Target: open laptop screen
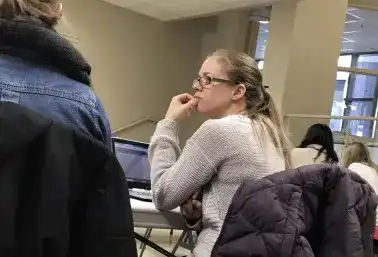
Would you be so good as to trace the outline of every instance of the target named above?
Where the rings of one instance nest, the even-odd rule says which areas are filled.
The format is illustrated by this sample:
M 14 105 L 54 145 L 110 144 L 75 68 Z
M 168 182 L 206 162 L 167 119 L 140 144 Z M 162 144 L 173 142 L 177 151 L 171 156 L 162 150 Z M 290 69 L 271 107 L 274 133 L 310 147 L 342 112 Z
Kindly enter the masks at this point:
M 148 159 L 148 149 L 149 145 L 145 143 L 115 138 L 113 138 L 113 149 L 116 156 L 123 169 L 127 181 L 130 188 L 138 188 L 149 189 L 151 185 L 150 176 L 150 167 Z

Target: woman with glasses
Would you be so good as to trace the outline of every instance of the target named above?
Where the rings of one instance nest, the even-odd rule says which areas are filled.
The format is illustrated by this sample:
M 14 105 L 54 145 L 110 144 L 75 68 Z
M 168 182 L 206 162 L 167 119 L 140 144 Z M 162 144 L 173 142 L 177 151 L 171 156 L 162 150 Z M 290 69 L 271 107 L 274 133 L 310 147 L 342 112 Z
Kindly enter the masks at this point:
M 201 215 L 187 215 L 194 218 L 188 223 L 200 225 L 200 231 L 197 244 L 194 250 L 194 256 L 206 257 L 211 255 L 212 248 L 219 234 L 233 195 L 242 182 L 247 179 L 258 180 L 270 174 L 291 167 L 289 143 L 281 118 L 270 95 L 262 83 L 262 76 L 254 60 L 248 55 L 234 51 L 218 50 L 207 58 L 204 62 L 193 85 L 195 95 L 184 93 L 173 98 L 164 119 L 159 122 L 150 144 L 149 155 L 151 170 L 153 200 L 157 208 L 161 210 L 171 210 L 183 204 L 193 203 L 192 212 L 197 208 L 202 209 Z M 181 151 L 178 141 L 179 135 L 179 121 L 196 109 L 208 119 L 187 142 L 185 148 Z M 195 201 L 199 191 L 202 196 L 202 205 Z

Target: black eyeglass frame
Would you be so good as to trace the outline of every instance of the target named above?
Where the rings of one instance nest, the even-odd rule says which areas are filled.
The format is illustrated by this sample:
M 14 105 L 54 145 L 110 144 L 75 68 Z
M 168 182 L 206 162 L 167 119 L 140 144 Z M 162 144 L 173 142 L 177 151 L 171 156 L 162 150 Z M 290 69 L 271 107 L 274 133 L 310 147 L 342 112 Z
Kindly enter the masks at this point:
M 200 77 L 196 79 L 193 81 L 193 85 L 196 85 L 194 84 L 198 83 L 203 87 L 205 87 L 209 85 L 213 82 L 228 83 L 234 84 L 238 84 L 240 83 L 235 81 L 224 79 L 213 77 L 206 75 L 201 77 Z M 203 78 L 207 78 L 207 82 L 205 84 L 201 83 L 201 80 L 205 79 Z M 269 86 L 264 85 L 262 86 L 266 89 L 270 87 Z

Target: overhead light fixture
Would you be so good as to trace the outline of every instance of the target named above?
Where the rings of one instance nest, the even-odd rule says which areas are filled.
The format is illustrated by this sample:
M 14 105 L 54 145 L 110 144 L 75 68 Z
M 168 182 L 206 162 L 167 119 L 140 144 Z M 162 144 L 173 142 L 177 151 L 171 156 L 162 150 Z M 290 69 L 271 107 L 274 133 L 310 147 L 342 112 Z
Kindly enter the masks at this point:
M 342 37 L 343 40 L 342 43 L 355 43 L 355 41 L 347 38 L 346 37 Z
M 364 19 L 359 16 L 354 14 L 350 12 L 346 12 L 347 15 L 351 16 L 357 20 L 346 20 L 345 23 L 347 24 L 359 22 L 364 21 Z
M 269 21 L 267 20 L 260 20 L 259 23 L 262 24 L 269 24 Z
M 359 30 L 354 30 L 352 31 L 345 31 L 344 34 L 349 34 L 358 33 L 362 32 Z

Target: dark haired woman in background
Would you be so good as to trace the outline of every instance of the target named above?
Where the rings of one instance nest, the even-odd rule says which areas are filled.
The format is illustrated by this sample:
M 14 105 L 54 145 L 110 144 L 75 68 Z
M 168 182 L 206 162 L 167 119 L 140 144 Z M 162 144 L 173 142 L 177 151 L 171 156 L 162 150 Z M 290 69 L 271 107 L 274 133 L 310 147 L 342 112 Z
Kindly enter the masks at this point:
M 300 167 L 306 165 L 312 164 L 329 163 L 338 163 L 339 159 L 334 149 L 334 144 L 333 135 L 331 129 L 327 125 L 323 124 L 315 124 L 308 128 L 306 135 L 298 147 L 292 150 L 292 158 L 294 167 Z

